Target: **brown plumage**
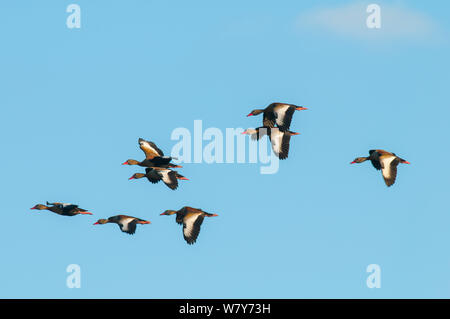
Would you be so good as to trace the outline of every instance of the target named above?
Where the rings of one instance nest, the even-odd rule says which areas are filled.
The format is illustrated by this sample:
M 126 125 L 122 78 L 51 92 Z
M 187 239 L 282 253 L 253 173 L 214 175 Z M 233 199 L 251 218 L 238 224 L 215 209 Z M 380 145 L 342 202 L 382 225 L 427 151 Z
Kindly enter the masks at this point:
M 121 164 L 124 165 L 137 165 L 143 167 L 150 167 L 171 168 L 182 168 L 182 166 L 171 163 L 165 163 L 168 161 L 163 160 L 161 161 L 157 159 L 159 158 L 155 158 L 152 160 L 148 160 L 146 159 L 140 162 L 136 160 L 132 159 L 129 159 L 123 163 Z
M 33 210 L 47 210 L 60 215 L 65 216 L 74 216 L 79 214 L 86 215 L 92 215 L 92 213 L 84 209 L 78 207 L 78 205 L 71 204 L 67 203 L 52 203 L 46 202 L 46 205 L 40 204 L 38 204 L 31 208 Z
M 360 163 L 370 160 L 372 164 L 377 170 L 381 170 L 385 183 L 389 187 L 395 183 L 397 175 L 397 167 L 399 163 L 408 164 L 411 163 L 399 157 L 394 153 L 379 149 L 374 150 L 369 150 L 369 157 L 358 157 L 349 164 Z
M 94 225 L 104 224 L 109 223 L 114 223 L 118 225 L 120 227 L 121 231 L 130 234 L 130 235 L 135 233 L 137 224 L 150 224 L 151 222 L 149 221 L 130 216 L 124 215 L 118 215 L 110 217 L 107 219 L 99 219 Z
M 183 225 L 183 236 L 188 244 L 194 244 L 196 241 L 200 231 L 201 225 L 203 222 L 204 217 L 210 217 L 219 216 L 216 214 L 211 214 L 204 211 L 198 208 L 194 208 L 186 206 L 177 211 L 171 210 L 167 210 L 159 215 L 171 215 L 176 214 L 176 222 Z
M 251 116 L 258 115 L 263 113 L 263 126 L 273 128 L 276 124 L 281 131 L 285 131 L 289 130 L 293 115 L 296 110 L 308 110 L 305 107 L 299 106 L 293 104 L 281 103 L 276 102 L 271 104 L 264 109 L 255 109 L 246 116 Z

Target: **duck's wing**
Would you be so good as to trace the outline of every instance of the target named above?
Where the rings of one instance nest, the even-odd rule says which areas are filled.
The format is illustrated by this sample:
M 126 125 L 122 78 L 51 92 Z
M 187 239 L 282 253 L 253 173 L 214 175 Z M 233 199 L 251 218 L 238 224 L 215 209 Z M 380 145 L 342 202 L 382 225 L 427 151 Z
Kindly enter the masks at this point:
M 167 165 L 171 162 L 172 158 L 163 156 L 165 157 L 157 156 L 159 157 L 155 157 L 151 160 L 154 166 Z
M 71 207 L 75 207 L 75 208 L 79 206 L 77 205 L 76 205 L 69 203 L 65 203 L 57 202 L 51 203 L 47 201 L 46 204 L 49 205 L 55 206 L 60 208 Z
M 273 106 L 270 106 L 264 111 L 263 116 L 263 126 L 271 128 L 275 126 L 276 120 L 276 116 L 273 110 Z
M 286 104 L 278 104 L 274 109 L 275 119 L 276 117 L 276 123 L 280 130 L 284 132 L 285 131 L 289 130 L 291 123 L 293 115 L 296 109 L 296 105 Z
M 84 210 L 79 208 L 78 205 L 70 204 L 63 204 L 61 205 L 57 205 L 64 211 L 62 212 L 66 213 L 74 211 L 86 211 Z
M 149 181 L 154 184 L 159 182 L 161 179 L 161 177 L 159 173 L 152 167 L 153 168 L 146 168 L 146 176 Z
M 281 160 L 286 159 L 288 156 L 289 151 L 290 135 L 277 129 L 272 129 L 271 131 L 270 138 L 272 149 L 276 156 Z
M 370 154 L 369 158 L 373 166 L 378 170 L 379 170 L 382 168 L 380 160 L 380 155 L 377 150 L 370 150 L 369 153 Z
M 290 143 L 291 135 L 287 133 L 284 133 L 281 140 L 281 151 L 279 154 L 279 158 L 282 160 L 287 158 L 289 153 Z
M 380 157 L 380 161 L 382 165 L 382 175 L 386 184 L 388 187 L 392 186 L 395 182 L 397 174 L 397 167 L 401 160 L 397 157 L 392 155 L 384 155 Z
M 47 206 L 51 205 L 52 206 L 58 206 L 62 207 L 63 204 L 64 206 L 64 203 L 56 202 L 51 203 L 47 201 L 46 204 Z
M 169 169 L 159 168 L 154 168 L 158 173 L 163 181 L 170 189 L 174 190 L 178 187 L 177 172 Z
M 188 244 L 194 244 L 196 241 L 200 231 L 201 225 L 204 219 L 204 216 L 200 213 L 189 213 L 184 217 L 183 224 L 183 234 L 184 238 Z
M 147 159 L 151 160 L 152 159 L 155 157 L 160 157 L 164 156 L 164 154 L 153 142 L 147 141 L 141 138 L 140 137 L 138 141 L 141 149 L 145 154 Z
M 176 165 L 170 163 L 173 158 L 171 157 L 165 157 L 167 156 L 161 157 L 158 156 L 151 159 L 146 159 L 142 161 L 139 165 L 143 167 L 165 167 L 169 165 Z
M 183 220 L 186 214 L 186 211 L 184 206 L 183 208 L 179 210 L 176 214 L 176 222 L 179 224 L 183 224 Z
M 120 227 L 121 231 L 130 234 L 134 234 L 136 230 L 137 219 L 133 217 L 126 216 L 122 216 L 122 217 L 118 223 L 119 227 Z

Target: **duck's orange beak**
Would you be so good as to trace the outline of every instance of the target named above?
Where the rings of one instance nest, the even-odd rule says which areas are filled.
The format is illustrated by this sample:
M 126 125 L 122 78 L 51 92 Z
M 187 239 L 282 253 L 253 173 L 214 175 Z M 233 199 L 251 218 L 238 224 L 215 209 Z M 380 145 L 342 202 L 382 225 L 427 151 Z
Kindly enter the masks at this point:
M 151 222 L 149 221 L 142 221 L 138 223 L 142 224 L 151 224 Z
M 126 162 L 122 163 L 122 165 L 128 165 L 128 161 L 124 161 Z
M 405 161 L 402 163 L 407 164 L 412 164 L 408 161 Z
M 129 180 L 135 179 L 136 178 L 132 176 L 132 177 L 129 178 Z
M 357 162 L 354 161 L 349 164 L 355 164 Z
M 252 116 L 254 115 L 251 113 L 250 112 L 247 116 L 247 117 Z
M 96 222 L 92 225 L 98 225 L 99 223 L 100 222 Z
M 304 107 L 298 107 L 295 109 L 299 111 L 302 110 L 308 110 L 308 108 Z

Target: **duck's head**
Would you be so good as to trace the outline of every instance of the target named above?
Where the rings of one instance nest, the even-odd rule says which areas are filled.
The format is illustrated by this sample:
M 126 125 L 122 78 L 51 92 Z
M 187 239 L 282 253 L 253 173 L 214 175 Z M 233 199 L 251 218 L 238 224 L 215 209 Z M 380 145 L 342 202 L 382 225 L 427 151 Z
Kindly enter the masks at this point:
M 139 161 L 133 159 L 129 159 L 123 163 L 121 164 L 124 165 L 138 165 L 139 163 Z
M 247 117 L 251 116 L 258 115 L 263 112 L 265 111 L 261 109 L 255 109 L 251 111 L 247 116 Z
M 162 213 L 159 215 L 172 215 L 176 213 L 176 211 L 172 210 L 167 210 Z
M 106 219 L 100 219 L 95 223 L 92 225 L 104 224 L 108 223 L 108 220 Z
M 43 210 L 47 209 L 47 206 L 46 206 L 42 204 L 38 204 L 36 205 L 30 209 L 34 210 Z
M 354 159 L 350 164 L 361 163 L 367 160 L 367 158 L 365 157 L 358 157 Z
M 141 173 L 136 173 L 130 177 L 129 180 L 135 179 L 139 179 L 145 177 L 145 174 Z

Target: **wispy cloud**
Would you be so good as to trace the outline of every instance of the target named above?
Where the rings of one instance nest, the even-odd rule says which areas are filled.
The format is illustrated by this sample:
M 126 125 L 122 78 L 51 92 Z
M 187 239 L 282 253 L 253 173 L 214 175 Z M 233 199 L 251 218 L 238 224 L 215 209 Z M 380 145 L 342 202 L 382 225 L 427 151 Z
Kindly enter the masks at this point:
M 372 29 L 368 28 L 366 22 L 367 18 L 370 14 L 366 10 L 369 3 L 353 3 L 348 5 L 339 7 L 324 7 L 312 9 L 299 15 L 296 22 L 298 28 L 302 30 L 319 30 L 340 36 L 371 40 L 397 40 L 422 41 L 438 40 L 442 38 L 442 31 L 437 22 L 425 14 L 411 9 L 401 5 L 387 4 L 380 3 L 381 11 L 381 28 L 377 29 Z

